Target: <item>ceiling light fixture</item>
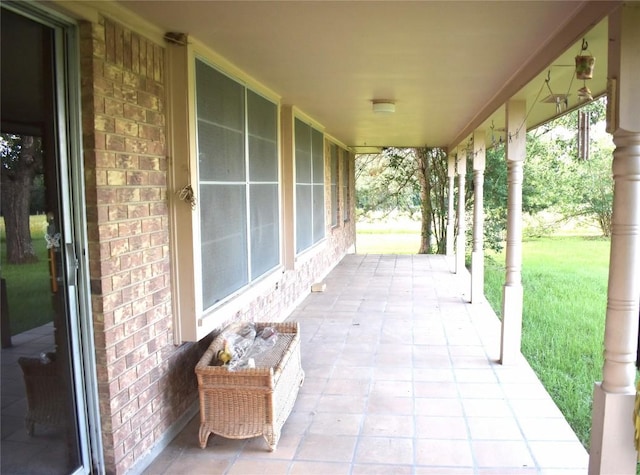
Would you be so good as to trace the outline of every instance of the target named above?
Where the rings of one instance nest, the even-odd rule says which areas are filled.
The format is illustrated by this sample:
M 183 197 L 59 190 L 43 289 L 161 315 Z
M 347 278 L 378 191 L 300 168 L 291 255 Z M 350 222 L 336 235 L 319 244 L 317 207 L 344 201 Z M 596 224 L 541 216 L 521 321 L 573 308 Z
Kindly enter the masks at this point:
M 382 99 L 372 100 L 372 107 L 374 112 L 379 113 L 391 113 L 395 112 L 395 102 L 392 100 Z

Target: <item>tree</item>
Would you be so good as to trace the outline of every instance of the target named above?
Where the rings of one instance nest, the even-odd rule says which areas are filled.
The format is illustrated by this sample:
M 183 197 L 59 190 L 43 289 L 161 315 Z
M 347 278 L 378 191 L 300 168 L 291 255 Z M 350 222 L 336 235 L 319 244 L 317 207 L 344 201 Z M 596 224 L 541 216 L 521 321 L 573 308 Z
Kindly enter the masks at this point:
M 1 166 L 0 181 L 2 213 L 5 222 L 7 262 L 11 264 L 17 264 L 28 263 L 37 261 L 37 256 L 33 247 L 30 228 L 30 194 L 35 176 L 42 166 L 41 140 L 37 137 L 1 133 L 0 138 L 0 146 Z
M 429 147 L 413 148 L 392 148 L 385 148 L 381 154 L 359 156 L 356 177 L 358 185 L 357 202 L 359 210 L 364 213 L 375 211 L 382 211 L 387 214 L 393 211 L 400 211 L 413 216 L 419 214 L 421 219 L 421 243 L 417 253 L 444 253 L 446 246 L 446 198 L 448 185 L 447 172 L 447 156 L 443 149 Z

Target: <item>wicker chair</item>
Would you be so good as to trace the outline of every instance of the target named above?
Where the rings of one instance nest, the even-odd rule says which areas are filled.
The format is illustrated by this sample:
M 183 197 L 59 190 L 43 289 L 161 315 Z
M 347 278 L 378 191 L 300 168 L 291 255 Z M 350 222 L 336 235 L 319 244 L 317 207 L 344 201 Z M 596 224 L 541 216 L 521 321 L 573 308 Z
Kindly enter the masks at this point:
M 48 426 L 64 427 L 66 422 L 65 411 L 65 393 L 62 380 L 58 370 L 58 364 L 55 360 L 55 355 L 49 353 L 47 361 L 40 358 L 24 357 L 18 358 L 18 363 L 23 371 L 28 407 L 25 419 L 27 434 L 33 436 L 36 423 Z

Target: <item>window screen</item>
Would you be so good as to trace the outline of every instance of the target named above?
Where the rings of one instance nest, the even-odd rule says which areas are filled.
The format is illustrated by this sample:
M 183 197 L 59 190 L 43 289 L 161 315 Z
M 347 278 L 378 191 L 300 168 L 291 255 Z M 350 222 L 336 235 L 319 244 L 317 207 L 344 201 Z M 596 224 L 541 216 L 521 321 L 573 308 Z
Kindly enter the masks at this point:
M 262 275 L 279 264 L 279 184 L 277 130 L 277 106 L 200 60 L 196 60 L 196 102 L 200 231 L 202 306 L 204 311 Z
M 323 134 L 300 120 L 295 119 L 295 154 L 296 176 L 296 250 L 298 254 L 324 238 L 324 155 L 324 138 Z
M 331 197 L 331 226 L 337 226 L 338 222 L 339 203 L 338 200 L 338 168 L 339 164 L 338 149 L 337 145 L 332 144 L 330 149 L 331 151 L 330 163 Z
M 343 200 L 343 221 L 347 222 L 350 218 L 350 214 L 351 192 L 349 184 L 349 155 L 346 150 L 342 150 L 342 158 L 341 163 L 342 167 L 340 175 L 341 181 Z

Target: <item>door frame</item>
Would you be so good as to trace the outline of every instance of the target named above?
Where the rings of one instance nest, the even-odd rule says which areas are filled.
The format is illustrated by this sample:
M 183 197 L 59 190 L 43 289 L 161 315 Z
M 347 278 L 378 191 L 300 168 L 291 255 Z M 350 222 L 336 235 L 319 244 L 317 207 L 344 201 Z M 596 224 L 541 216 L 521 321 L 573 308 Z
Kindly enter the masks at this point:
M 69 311 L 69 342 L 77 410 L 78 432 L 81 465 L 77 473 L 105 473 L 98 391 L 98 387 L 90 287 L 83 154 L 82 140 L 79 33 L 77 23 L 72 19 L 45 6 L 27 2 L 3 2 L 2 7 L 51 28 L 54 33 L 54 57 L 56 141 L 58 146 L 59 190 L 65 232 L 64 261 L 68 277 Z

